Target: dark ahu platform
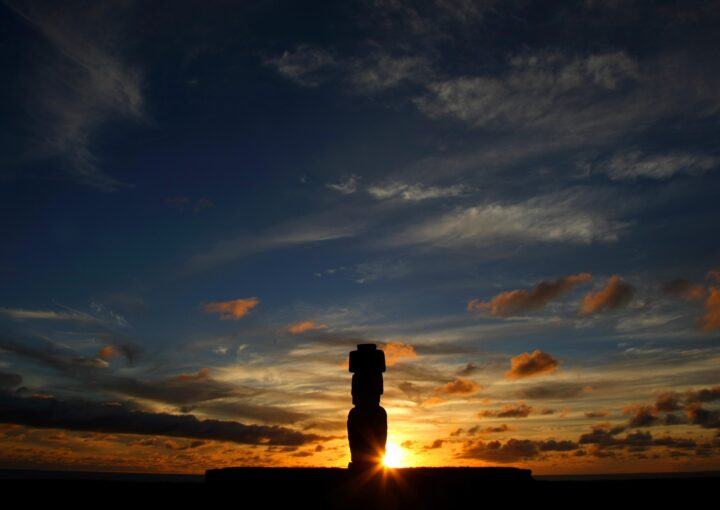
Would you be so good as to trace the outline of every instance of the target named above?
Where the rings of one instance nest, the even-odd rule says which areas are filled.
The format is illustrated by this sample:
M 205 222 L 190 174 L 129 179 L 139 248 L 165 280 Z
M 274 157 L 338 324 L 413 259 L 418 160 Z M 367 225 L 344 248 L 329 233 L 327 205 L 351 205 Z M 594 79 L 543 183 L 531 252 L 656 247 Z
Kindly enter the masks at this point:
M 364 508 L 375 510 L 379 508 L 423 508 L 475 500 L 479 494 L 500 491 L 511 494 L 527 493 L 531 486 L 535 486 L 530 470 L 507 467 L 469 468 L 410 468 L 378 469 L 361 472 L 349 469 L 333 468 L 229 468 L 208 470 L 205 476 L 206 486 L 224 491 L 228 489 L 253 499 L 259 498 L 277 503 L 303 503 L 303 507 L 312 502 L 311 507 Z

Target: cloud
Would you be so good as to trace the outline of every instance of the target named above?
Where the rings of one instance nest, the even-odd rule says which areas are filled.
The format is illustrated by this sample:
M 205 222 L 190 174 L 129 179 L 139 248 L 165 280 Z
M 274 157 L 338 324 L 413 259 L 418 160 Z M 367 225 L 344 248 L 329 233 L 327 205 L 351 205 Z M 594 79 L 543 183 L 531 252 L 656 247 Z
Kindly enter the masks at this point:
M 712 279 L 719 283 L 720 283 L 720 270 L 715 269 L 717 270 L 709 270 L 706 276 L 707 279 Z
M 280 74 L 299 85 L 307 87 L 316 87 L 324 80 L 326 71 L 335 63 L 335 58 L 331 53 L 321 48 L 309 45 L 301 45 L 290 51 L 286 50 L 281 55 L 264 59 L 264 64 L 273 68 Z
M 98 357 L 104 360 L 106 360 L 116 355 L 116 354 L 115 350 L 113 346 L 106 346 L 102 348 L 101 348 L 99 352 L 98 353 Z
M 8 317 L 15 320 L 39 320 L 62 321 L 71 321 L 91 323 L 98 323 L 102 321 L 88 314 L 73 310 L 65 312 L 61 312 L 49 310 L 34 310 L 22 309 L 4 308 L 0 307 L 0 315 Z
M 121 4 L 104 4 L 92 9 L 79 9 L 74 7 L 32 2 L 9 1 L 5 4 L 23 18 L 49 43 L 53 51 L 47 57 L 35 59 L 35 72 L 40 76 L 28 88 L 34 110 L 33 120 L 40 142 L 37 152 L 45 156 L 60 156 L 67 162 L 69 173 L 78 182 L 105 191 L 114 191 L 129 185 L 110 176 L 103 170 L 95 150 L 95 145 L 100 129 L 111 122 L 122 120 L 140 121 L 144 119 L 143 76 L 138 68 L 128 65 L 122 58 L 123 49 L 117 44 L 122 38 L 118 32 L 123 16 Z
M 414 383 L 407 381 L 399 383 L 398 388 L 405 394 L 409 400 L 416 402 L 420 402 L 422 399 L 422 389 Z
M 704 309 L 704 314 L 701 321 L 702 329 L 705 331 L 711 331 L 720 327 L 720 288 L 713 286 L 709 287 L 709 294 L 705 302 Z
M 221 319 L 226 320 L 237 320 L 245 316 L 252 309 L 258 305 L 260 301 L 255 297 L 251 297 L 222 302 L 202 304 L 201 309 L 207 313 L 215 313 L 219 314 Z
M 226 418 L 240 418 L 254 420 L 258 420 L 264 423 L 288 425 L 311 418 L 311 414 L 292 410 L 287 406 L 265 405 L 259 405 L 250 403 L 240 400 L 234 400 L 223 400 L 204 402 L 198 405 L 197 409 L 205 413 Z
M 522 353 L 519 355 L 511 358 L 511 369 L 504 375 L 508 379 L 518 379 L 533 376 L 551 373 L 557 370 L 559 363 L 554 357 L 547 353 L 536 350 L 532 353 Z
M 435 389 L 435 393 L 443 395 L 472 395 L 477 393 L 482 390 L 482 386 L 470 380 L 458 378 L 446 384 Z
M 520 440 L 512 438 L 503 443 L 496 441 L 487 442 L 480 440 L 466 444 L 464 449 L 460 456 L 462 458 L 471 458 L 502 463 L 508 463 L 537 458 L 543 452 L 558 451 L 563 452 L 575 450 L 579 447 L 575 441 L 563 440 L 558 441 L 554 439 L 537 441 L 533 440 Z
M 380 345 L 380 349 L 384 351 L 387 366 L 393 366 L 405 358 L 409 359 L 416 358 L 417 354 L 413 345 L 396 342 L 391 342 Z
M 362 177 L 355 175 L 351 175 L 342 180 L 335 183 L 328 183 L 325 185 L 329 188 L 339 192 L 340 193 L 346 195 L 352 194 L 356 192 L 358 188 L 359 181 Z
M 599 410 L 595 411 L 585 412 L 585 416 L 588 418 L 599 418 L 608 416 L 609 413 L 605 410 Z
M 530 310 L 543 308 L 550 301 L 570 291 L 577 285 L 589 281 L 592 277 L 590 273 L 580 273 L 576 275 L 563 276 L 554 281 L 541 281 L 530 291 L 523 289 L 502 292 L 487 302 L 482 302 L 477 299 L 470 300 L 467 307 L 469 311 L 489 311 L 490 315 L 503 317 L 520 314 Z
M 369 93 L 381 91 L 395 87 L 404 82 L 415 82 L 428 78 L 432 73 L 428 60 L 424 57 L 415 55 L 409 56 L 394 56 L 384 52 L 376 52 L 364 58 L 352 60 L 344 69 L 347 79 L 356 91 Z
M 469 362 L 462 368 L 456 373 L 462 377 L 466 377 L 471 375 L 481 370 L 481 368 L 477 363 Z
M 556 129 L 567 129 L 573 124 L 580 131 L 592 124 L 587 109 L 595 115 L 593 126 L 601 123 L 616 124 L 623 116 L 608 114 L 609 100 L 618 98 L 615 92 L 621 84 L 634 82 L 638 77 L 638 66 L 634 59 L 623 52 L 604 53 L 572 58 L 560 53 L 536 52 L 518 55 L 510 58 L 505 73 L 498 76 L 464 76 L 431 82 L 427 87 L 429 93 L 414 100 L 420 111 L 432 118 L 450 117 L 469 122 L 476 126 L 506 128 L 550 127 Z
M 632 285 L 622 282 L 618 275 L 612 275 L 609 280 L 607 286 L 603 289 L 595 293 L 590 292 L 584 297 L 581 307 L 581 313 L 587 315 L 606 310 L 612 310 L 623 307 L 631 301 L 635 293 L 635 289 Z
M 488 417 L 511 418 L 527 418 L 535 409 L 523 403 L 520 403 L 515 405 L 509 404 L 504 404 L 500 410 L 483 410 L 477 413 L 479 417 Z
M 705 287 L 699 284 L 695 284 L 684 279 L 680 278 L 667 282 L 663 287 L 663 292 L 676 296 L 689 301 L 698 301 L 704 299 L 706 292 Z
M 286 428 L 275 426 L 247 425 L 235 421 L 207 420 L 200 420 L 191 415 L 175 415 L 164 413 L 152 413 L 131 409 L 126 404 L 114 402 L 104 403 L 85 401 L 63 401 L 50 397 L 28 397 L 24 398 L 0 394 L 0 422 L 18 424 L 33 427 L 112 433 L 155 435 L 207 440 L 226 441 L 242 444 L 301 445 L 318 440 L 318 436 L 299 432 Z
M 187 261 L 183 270 L 183 275 L 192 274 L 226 264 L 237 259 L 272 250 L 287 248 L 310 243 L 315 243 L 353 237 L 361 231 L 367 220 L 359 217 L 340 218 L 323 214 L 305 216 L 301 218 L 288 220 L 256 234 L 248 233 L 214 243 L 203 251 L 191 256 Z
M 322 323 L 318 323 L 314 321 L 302 321 L 296 323 L 290 324 L 287 328 L 288 331 L 293 334 L 300 334 L 309 330 L 316 330 L 327 329 L 327 325 Z
M 720 166 L 720 158 L 696 154 L 684 153 L 677 153 L 654 155 L 647 155 L 639 151 L 632 151 L 616 156 L 599 168 L 614 180 L 643 178 L 660 179 L 666 179 L 676 174 L 682 173 L 693 174 L 699 174 Z
M 659 419 L 656 414 L 656 410 L 654 406 L 651 406 L 634 404 L 630 406 L 625 407 L 623 411 L 625 415 L 631 415 L 631 418 L 628 424 L 628 427 L 632 428 L 653 426 L 658 423 Z
M 567 193 L 543 196 L 516 203 L 488 203 L 465 207 L 460 206 L 438 216 L 423 220 L 408 227 L 386 240 L 389 245 L 427 245 L 450 248 L 484 247 L 495 244 L 518 243 L 558 242 L 580 244 L 616 241 L 625 225 L 608 219 L 605 212 L 588 210 L 588 205 L 580 202 L 582 193 Z
M 544 383 L 523 388 L 518 391 L 518 397 L 539 400 L 548 399 L 557 399 L 564 400 L 588 395 L 593 391 L 593 387 L 589 385 L 580 383 Z
M 419 201 L 431 199 L 442 198 L 455 197 L 463 195 L 469 192 L 470 188 L 461 184 L 444 187 L 436 186 L 425 186 L 418 183 L 412 184 L 394 181 L 367 187 L 367 192 L 374 198 L 380 200 L 385 200 L 397 198 L 406 201 Z
M 187 374 L 183 373 L 178 375 L 175 379 L 178 381 L 197 381 L 209 378 L 209 368 L 202 368 L 195 374 Z

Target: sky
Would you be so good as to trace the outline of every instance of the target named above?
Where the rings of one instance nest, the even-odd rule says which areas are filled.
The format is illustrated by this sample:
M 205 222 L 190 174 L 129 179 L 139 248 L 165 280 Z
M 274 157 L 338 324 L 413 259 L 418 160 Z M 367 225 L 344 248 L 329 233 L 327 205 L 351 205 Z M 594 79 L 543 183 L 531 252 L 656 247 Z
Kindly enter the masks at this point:
M 543 474 L 720 470 L 720 144 L 720 5 L 712 1 L 434 1 L 262 2 L 46 2 L 0 1 L 0 127 L 0 463 L 1 468 L 194 473 L 225 466 L 346 466 L 349 459 L 346 422 L 351 405 L 348 353 L 361 343 L 377 343 L 388 363 L 382 404 L 388 413 L 389 444 L 399 466 L 518 466 Z

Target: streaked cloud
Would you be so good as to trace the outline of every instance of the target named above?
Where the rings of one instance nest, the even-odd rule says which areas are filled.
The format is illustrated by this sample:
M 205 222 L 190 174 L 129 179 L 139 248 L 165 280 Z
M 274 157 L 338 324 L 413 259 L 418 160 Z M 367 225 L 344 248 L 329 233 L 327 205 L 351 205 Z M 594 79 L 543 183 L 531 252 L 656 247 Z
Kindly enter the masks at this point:
M 175 415 L 164 413 L 152 413 L 133 409 L 120 402 L 63 401 L 50 397 L 19 397 L 0 394 L 0 423 L 12 423 L 43 428 L 52 428 L 83 431 L 153 435 L 233 442 L 243 444 L 300 445 L 316 441 L 320 438 L 312 434 L 307 434 L 286 428 L 274 426 L 246 425 L 242 423 L 228 420 L 200 420 L 192 415 Z
M 504 317 L 522 314 L 528 311 L 542 308 L 550 301 L 570 291 L 577 285 L 589 281 L 592 277 L 590 273 L 580 273 L 576 275 L 563 276 L 554 281 L 541 281 L 531 290 L 520 289 L 502 292 L 489 301 L 485 302 L 474 299 L 469 302 L 467 307 L 469 311 L 489 311 L 490 315 Z
M 201 309 L 207 313 L 219 314 L 221 319 L 226 320 L 238 320 L 246 315 L 261 302 L 257 297 L 250 297 L 221 302 L 208 303 L 201 305 Z
M 612 275 L 608 281 L 606 287 L 594 293 L 591 292 L 585 295 L 581 305 L 581 313 L 588 315 L 602 311 L 618 309 L 628 304 L 632 299 L 635 293 L 635 288 L 631 285 L 621 281 L 619 275 Z
M 720 164 L 720 158 L 698 154 L 682 153 L 659 154 L 649 155 L 639 151 L 633 151 L 618 155 L 599 167 L 604 172 L 613 180 L 645 178 L 654 179 L 666 179 L 681 173 L 695 175 L 718 168 Z
M 483 247 L 489 245 L 505 243 L 528 243 L 549 242 L 582 244 L 616 241 L 626 225 L 608 218 L 600 211 L 585 210 L 577 201 L 580 197 L 564 196 L 542 196 L 518 203 L 490 203 L 467 207 L 456 207 L 451 211 L 419 222 L 404 229 L 387 240 L 388 245 L 429 245 L 452 248 Z
M 288 331 L 293 334 L 300 334 L 307 331 L 312 330 L 319 330 L 328 328 L 327 324 L 320 323 L 310 320 L 290 324 L 287 328 Z
M 458 184 L 443 187 L 441 186 L 427 186 L 417 183 L 411 184 L 395 181 L 373 185 L 367 187 L 367 192 L 374 198 L 381 200 L 386 200 L 395 198 L 412 202 L 440 198 L 457 197 L 468 193 L 472 190 L 466 185 Z

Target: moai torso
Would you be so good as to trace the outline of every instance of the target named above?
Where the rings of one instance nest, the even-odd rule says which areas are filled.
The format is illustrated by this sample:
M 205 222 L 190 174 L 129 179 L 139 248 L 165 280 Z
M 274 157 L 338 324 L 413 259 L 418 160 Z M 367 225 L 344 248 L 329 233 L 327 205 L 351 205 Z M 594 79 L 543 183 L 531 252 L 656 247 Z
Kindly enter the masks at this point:
M 352 396 L 354 408 L 349 412 L 347 426 L 351 455 L 350 468 L 367 468 L 379 466 L 385 453 L 387 434 L 387 415 L 385 411 L 380 405 L 380 399 L 383 392 L 383 378 L 382 373 L 386 370 L 384 352 L 378 349 L 375 344 L 360 344 L 355 351 L 350 352 L 349 372 L 353 373 L 352 380 Z

